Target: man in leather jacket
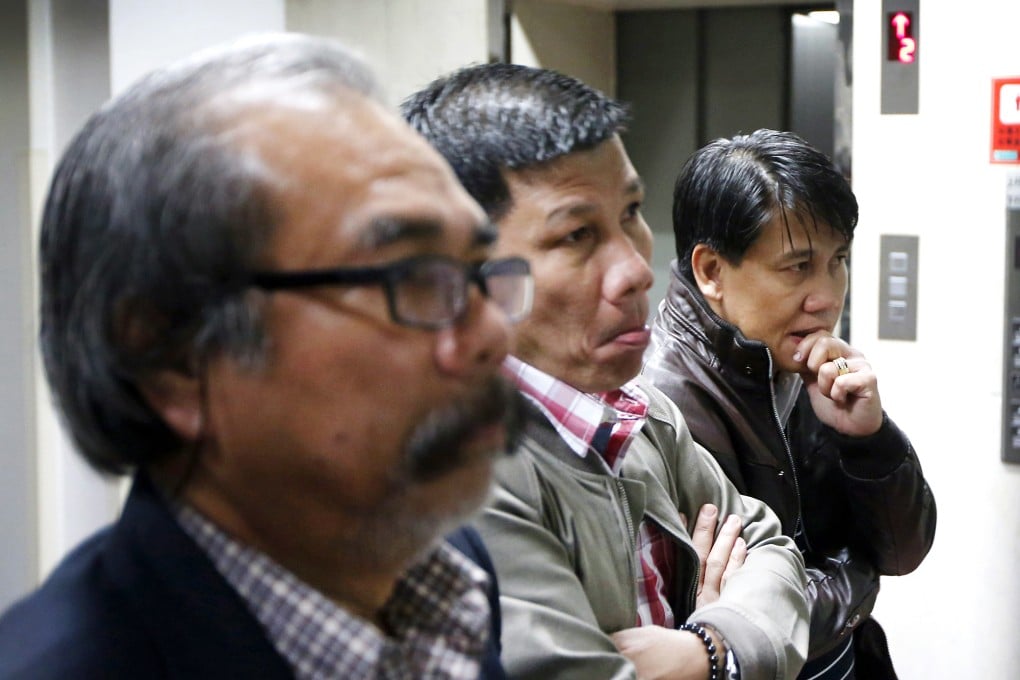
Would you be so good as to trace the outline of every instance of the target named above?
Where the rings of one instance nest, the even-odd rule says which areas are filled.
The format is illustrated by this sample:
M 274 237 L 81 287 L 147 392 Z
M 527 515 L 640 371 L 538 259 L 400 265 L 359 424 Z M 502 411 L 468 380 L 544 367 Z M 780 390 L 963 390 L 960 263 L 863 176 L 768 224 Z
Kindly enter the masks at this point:
M 668 292 L 658 311 L 643 373 L 676 401 L 697 441 L 709 449 L 740 491 L 766 501 L 779 514 L 785 533 L 796 538 L 808 568 L 812 615 L 809 660 L 800 677 L 845 677 L 855 663 L 858 678 L 895 677 L 881 628 L 869 617 L 879 588 L 879 575 L 904 575 L 917 567 L 932 546 L 936 521 L 936 505 L 910 442 L 883 411 L 874 371 L 862 353 L 833 334 L 847 291 L 847 258 L 858 217 L 857 202 L 846 180 L 824 155 L 793 134 L 759 129 L 751 135 L 713 141 L 689 159 L 676 181 L 673 210 L 677 260 L 673 261 Z

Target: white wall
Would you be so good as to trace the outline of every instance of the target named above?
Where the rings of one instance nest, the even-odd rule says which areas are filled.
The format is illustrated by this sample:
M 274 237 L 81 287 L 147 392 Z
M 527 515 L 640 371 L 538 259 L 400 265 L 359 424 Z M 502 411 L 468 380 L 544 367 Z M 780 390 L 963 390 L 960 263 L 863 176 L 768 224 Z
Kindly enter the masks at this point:
M 861 0 L 854 3 L 853 158 L 854 188 L 862 208 L 853 254 L 853 342 L 866 353 L 878 372 L 885 408 L 910 435 L 920 455 L 938 503 L 939 525 L 933 550 L 917 572 L 904 578 L 885 578 L 875 614 L 888 631 L 892 653 L 902 678 L 1016 678 L 1020 661 L 1020 646 L 1016 642 L 1017 613 L 1020 609 L 1020 468 L 1000 463 L 1000 436 L 1006 167 L 988 164 L 991 78 L 1020 75 L 1020 59 L 1016 29 L 1020 24 L 1020 4 L 1012 0 L 970 0 L 965 7 L 953 2 L 920 0 L 919 115 L 880 115 L 880 58 L 882 49 L 880 2 Z M 918 330 L 916 343 L 877 339 L 879 235 L 903 234 L 919 236 Z

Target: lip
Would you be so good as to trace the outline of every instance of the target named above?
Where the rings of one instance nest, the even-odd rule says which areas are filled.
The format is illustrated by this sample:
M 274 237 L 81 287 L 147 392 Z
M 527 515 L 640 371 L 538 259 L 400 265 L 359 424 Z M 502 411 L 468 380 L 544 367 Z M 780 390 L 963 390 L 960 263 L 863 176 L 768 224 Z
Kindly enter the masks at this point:
M 788 334 L 795 344 L 799 344 L 807 336 L 813 333 L 824 330 L 821 326 L 801 330 L 793 331 Z
M 651 332 L 650 328 L 647 324 L 641 323 L 624 329 L 611 336 L 606 344 L 613 343 L 644 349 L 650 342 Z

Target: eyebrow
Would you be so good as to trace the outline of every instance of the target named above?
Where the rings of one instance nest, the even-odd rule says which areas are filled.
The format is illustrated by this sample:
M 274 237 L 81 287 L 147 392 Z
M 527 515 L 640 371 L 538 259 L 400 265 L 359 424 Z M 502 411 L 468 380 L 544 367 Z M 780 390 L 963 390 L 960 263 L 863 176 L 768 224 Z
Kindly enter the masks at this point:
M 645 190 L 645 185 L 643 181 L 640 177 L 635 177 L 627 186 L 624 193 L 626 194 L 643 193 Z
M 597 208 L 594 203 L 585 202 L 566 206 L 555 210 L 550 213 L 547 218 L 547 223 L 565 217 L 582 217 L 591 213 L 596 212 Z M 644 192 L 645 186 L 641 178 L 637 176 L 624 187 L 623 196 L 630 196 Z
M 409 219 L 384 217 L 373 220 L 358 240 L 360 248 L 367 250 L 374 250 L 402 242 L 422 242 L 439 240 L 443 233 L 443 225 L 438 221 L 430 219 Z M 482 247 L 491 245 L 496 242 L 498 235 L 497 227 L 490 221 L 485 221 L 474 227 L 471 239 L 471 247 Z
M 804 258 L 812 258 L 815 252 L 813 248 L 803 248 L 784 252 L 778 261 L 780 262 L 791 261 Z M 850 244 L 846 243 L 836 249 L 835 253 L 848 252 L 850 249 Z
M 372 250 L 403 241 L 418 241 L 433 240 L 437 238 L 441 232 L 441 225 L 435 220 L 419 219 L 406 219 L 390 217 L 381 217 L 373 220 L 359 238 L 359 246 L 367 250 Z
M 792 261 L 805 258 L 812 258 L 814 251 L 812 248 L 803 248 L 784 252 L 780 258 L 778 258 L 778 262 L 782 263 L 783 262 Z

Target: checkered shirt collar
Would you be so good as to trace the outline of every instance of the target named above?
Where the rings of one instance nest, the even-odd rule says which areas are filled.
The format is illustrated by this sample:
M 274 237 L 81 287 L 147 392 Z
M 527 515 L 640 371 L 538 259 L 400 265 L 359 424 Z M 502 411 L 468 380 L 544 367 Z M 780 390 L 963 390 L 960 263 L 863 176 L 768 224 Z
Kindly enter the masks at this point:
M 615 459 L 612 472 L 618 471 L 629 443 L 640 429 L 646 415 L 649 401 L 647 396 L 634 379 L 616 390 L 605 393 L 584 393 L 562 381 L 512 356 L 507 356 L 503 365 L 504 375 L 515 383 L 520 392 L 532 402 L 545 414 L 560 436 L 579 457 L 585 457 L 590 450 L 595 450 L 592 443 L 600 426 L 616 427 L 622 421 L 630 421 L 631 428 Z
M 215 567 L 236 591 L 265 630 L 271 643 L 290 665 L 298 679 L 357 678 L 408 679 L 427 677 L 448 680 L 477 679 L 489 634 L 490 610 L 486 594 L 489 576 L 450 545 L 443 543 L 414 565 L 399 582 L 380 615 L 393 636 L 385 636 L 377 627 L 345 610 L 263 554 L 232 539 L 201 514 L 185 504 L 173 508 L 179 523 L 214 563 Z

